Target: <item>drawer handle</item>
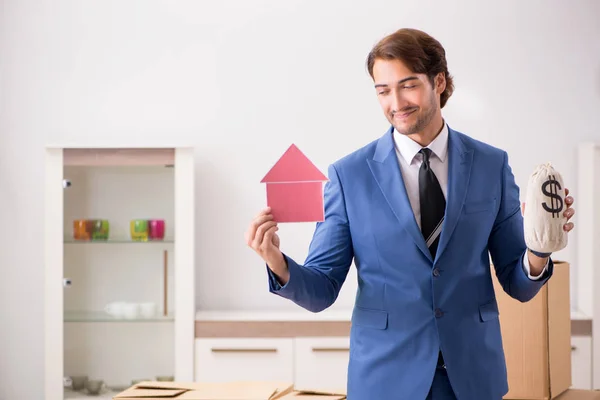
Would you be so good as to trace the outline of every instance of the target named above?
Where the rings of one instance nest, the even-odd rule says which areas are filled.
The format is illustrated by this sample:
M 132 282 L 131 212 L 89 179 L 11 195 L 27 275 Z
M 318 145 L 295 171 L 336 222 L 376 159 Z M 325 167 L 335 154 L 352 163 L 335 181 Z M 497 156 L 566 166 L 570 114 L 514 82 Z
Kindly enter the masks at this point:
M 274 348 L 211 348 L 212 353 L 276 353 L 278 349 Z
M 349 348 L 345 347 L 313 347 L 312 350 L 314 352 L 348 352 L 349 350 Z
M 571 348 L 572 352 L 573 351 L 577 349 L 577 347 L 572 345 Z

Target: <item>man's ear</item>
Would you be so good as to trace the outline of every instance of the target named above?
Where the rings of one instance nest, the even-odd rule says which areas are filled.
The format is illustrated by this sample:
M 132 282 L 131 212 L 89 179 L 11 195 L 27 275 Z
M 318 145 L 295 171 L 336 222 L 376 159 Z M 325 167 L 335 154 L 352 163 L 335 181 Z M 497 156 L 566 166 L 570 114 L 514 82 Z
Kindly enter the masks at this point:
M 441 73 L 438 73 L 434 80 L 435 84 L 435 89 L 438 94 L 439 94 L 443 93 L 446 87 L 446 81 L 445 76 L 443 72 L 439 72 Z

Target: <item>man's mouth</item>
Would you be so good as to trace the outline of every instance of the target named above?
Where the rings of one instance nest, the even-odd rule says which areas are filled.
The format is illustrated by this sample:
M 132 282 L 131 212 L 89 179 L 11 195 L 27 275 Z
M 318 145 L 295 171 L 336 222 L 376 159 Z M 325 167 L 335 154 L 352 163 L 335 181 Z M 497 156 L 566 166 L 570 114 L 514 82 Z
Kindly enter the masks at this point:
M 400 112 L 393 114 L 394 118 L 400 119 L 404 119 L 406 118 L 416 111 L 416 109 L 414 109 L 409 111 L 400 113 Z

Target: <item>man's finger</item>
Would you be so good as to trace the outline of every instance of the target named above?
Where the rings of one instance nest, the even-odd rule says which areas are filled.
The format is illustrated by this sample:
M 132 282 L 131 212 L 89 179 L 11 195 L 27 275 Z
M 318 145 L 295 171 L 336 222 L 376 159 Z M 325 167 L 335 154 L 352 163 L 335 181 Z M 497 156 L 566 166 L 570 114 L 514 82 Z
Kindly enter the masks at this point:
M 258 217 L 272 213 L 271 212 L 271 208 L 269 207 L 265 207 L 258 213 L 257 217 Z
M 264 238 L 261 244 L 261 249 L 266 250 L 270 245 L 271 247 L 272 243 L 273 237 L 275 233 L 279 228 L 276 226 L 272 226 L 264 233 Z
M 565 198 L 565 203 L 566 201 L 567 206 L 571 206 L 574 202 L 574 201 L 573 197 L 569 196 Z
M 575 214 L 575 210 L 573 208 L 569 208 L 563 213 L 566 218 L 569 219 Z
M 261 238 L 261 240 L 262 242 L 262 238 L 266 232 L 268 230 L 274 226 L 278 225 L 277 224 L 277 222 L 273 221 L 268 221 L 264 223 L 257 229 L 257 231 L 256 236 Z
M 273 215 L 267 214 L 269 215 L 260 215 L 255 218 L 252 222 L 249 229 L 248 236 L 249 234 L 249 239 L 247 239 L 251 241 L 254 240 L 258 227 L 267 221 L 273 219 Z
M 273 218 L 272 214 L 260 214 L 260 215 L 256 217 L 253 221 L 253 224 L 257 227 L 259 226 L 266 221 L 273 219 Z
M 263 241 L 264 235 L 266 231 L 277 224 L 275 221 L 268 221 L 262 224 L 257 228 L 253 243 L 254 246 L 253 246 L 255 250 L 258 249 Z
M 270 243 L 267 238 L 268 238 L 268 234 L 272 236 L 272 233 L 268 233 L 274 230 L 276 226 L 272 225 L 274 226 L 270 226 L 262 232 L 261 233 L 261 240 L 258 245 L 258 249 L 260 252 L 264 252 L 269 248 L 270 244 Z

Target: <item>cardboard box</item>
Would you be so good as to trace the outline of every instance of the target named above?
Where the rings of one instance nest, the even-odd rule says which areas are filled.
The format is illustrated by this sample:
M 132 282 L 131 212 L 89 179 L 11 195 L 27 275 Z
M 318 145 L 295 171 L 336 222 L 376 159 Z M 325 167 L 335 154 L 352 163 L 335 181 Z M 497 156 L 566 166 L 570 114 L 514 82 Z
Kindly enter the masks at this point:
M 303 392 L 294 390 L 294 384 L 286 382 L 273 382 L 269 381 L 261 382 L 239 381 L 220 383 L 174 382 L 163 382 L 145 381 L 137 384 L 114 396 L 113 400 L 163 400 L 167 399 L 186 400 L 290 400 L 294 399 L 301 400 L 345 400 L 345 395 L 332 395 L 322 394 L 317 391 Z
M 345 395 L 320 394 L 312 391 L 305 392 L 301 391 L 294 391 L 286 395 L 285 395 L 277 400 L 342 400 L 347 399 Z
M 578 390 L 570 389 L 565 392 L 556 398 L 556 400 L 600 400 L 600 391 L 582 390 Z
M 534 298 L 527 302 L 522 303 L 506 294 L 492 271 L 494 286 L 500 314 L 501 331 L 507 366 L 509 390 L 503 399 L 536 400 L 554 399 L 571 387 L 571 337 L 569 263 L 554 261 L 554 274 Z

